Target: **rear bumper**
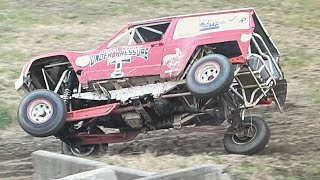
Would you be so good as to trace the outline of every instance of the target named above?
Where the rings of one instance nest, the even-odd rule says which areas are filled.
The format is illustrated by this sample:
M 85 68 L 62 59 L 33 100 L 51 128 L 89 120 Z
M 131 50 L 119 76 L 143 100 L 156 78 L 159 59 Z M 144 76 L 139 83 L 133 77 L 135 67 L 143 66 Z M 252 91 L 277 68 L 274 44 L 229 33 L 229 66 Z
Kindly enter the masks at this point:
M 285 103 L 287 95 L 287 83 L 286 79 L 281 79 L 283 80 L 278 80 L 276 86 L 274 88 L 275 93 L 278 99 L 280 106 L 283 107 Z

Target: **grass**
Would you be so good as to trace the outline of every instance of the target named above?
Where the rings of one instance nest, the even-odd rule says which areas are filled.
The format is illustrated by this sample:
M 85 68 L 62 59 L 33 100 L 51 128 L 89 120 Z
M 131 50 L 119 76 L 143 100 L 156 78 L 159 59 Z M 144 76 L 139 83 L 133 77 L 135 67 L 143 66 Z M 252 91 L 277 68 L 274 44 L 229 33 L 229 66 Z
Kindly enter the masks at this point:
M 0 129 L 4 129 L 10 122 L 11 124 L 12 119 L 9 114 L 9 112 L 7 108 L 8 107 L 5 107 L 3 102 L 0 102 Z
M 319 171 L 320 167 L 319 162 L 314 160 L 311 160 L 307 162 L 304 169 L 305 169 L 307 175 L 311 177 L 320 176 L 320 172 Z

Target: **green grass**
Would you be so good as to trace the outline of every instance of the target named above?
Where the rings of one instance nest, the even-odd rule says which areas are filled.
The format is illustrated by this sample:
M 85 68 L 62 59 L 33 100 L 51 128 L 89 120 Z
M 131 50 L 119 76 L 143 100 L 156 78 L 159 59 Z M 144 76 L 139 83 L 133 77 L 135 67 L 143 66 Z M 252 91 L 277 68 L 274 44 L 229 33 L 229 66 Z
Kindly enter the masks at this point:
M 313 55 L 306 52 L 306 50 L 302 49 L 298 51 L 294 48 L 290 48 L 285 52 L 287 53 L 282 54 L 281 59 L 281 65 L 283 66 L 282 68 L 293 70 L 305 68 L 306 66 L 315 61 L 315 60 Z
M 320 170 L 319 172 L 320 166 L 319 161 L 313 160 L 309 160 L 311 161 L 307 162 L 304 168 L 304 169 L 306 172 L 307 176 L 312 177 L 320 176 Z
M 3 102 L 0 102 L 0 129 L 4 129 L 6 126 L 12 122 L 12 119 L 9 113 L 8 109 Z

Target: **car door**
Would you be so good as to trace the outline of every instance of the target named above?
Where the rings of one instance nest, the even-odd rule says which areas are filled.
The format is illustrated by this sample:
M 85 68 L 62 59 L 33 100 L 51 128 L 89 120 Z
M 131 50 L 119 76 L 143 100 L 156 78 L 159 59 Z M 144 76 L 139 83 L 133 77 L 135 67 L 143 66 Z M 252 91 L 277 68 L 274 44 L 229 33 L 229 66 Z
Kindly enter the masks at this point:
M 88 81 L 103 79 L 120 78 L 127 77 L 151 75 L 159 75 L 161 66 L 164 47 L 163 36 L 170 22 L 159 22 L 150 24 L 130 26 L 124 29 L 108 42 L 107 46 L 102 48 L 85 58 L 90 61 L 89 65 L 85 69 L 85 75 Z
M 144 25 L 139 25 L 132 27 L 130 34 L 128 45 L 115 47 L 116 55 L 108 60 L 107 66 L 113 66 L 113 71 L 111 72 L 109 67 L 107 67 L 107 74 L 110 74 L 110 78 L 117 78 L 137 76 L 154 75 L 160 74 L 160 70 L 162 61 L 162 56 L 164 48 L 164 44 L 162 38 L 170 22 L 159 22 L 161 23 L 156 23 Z
M 114 56 L 107 59 L 106 73 L 108 78 L 117 78 L 137 76 L 152 75 L 160 74 L 161 60 L 162 62 L 163 44 L 159 41 L 154 42 L 149 42 L 132 45 L 116 47 L 112 48 L 113 53 L 114 51 Z

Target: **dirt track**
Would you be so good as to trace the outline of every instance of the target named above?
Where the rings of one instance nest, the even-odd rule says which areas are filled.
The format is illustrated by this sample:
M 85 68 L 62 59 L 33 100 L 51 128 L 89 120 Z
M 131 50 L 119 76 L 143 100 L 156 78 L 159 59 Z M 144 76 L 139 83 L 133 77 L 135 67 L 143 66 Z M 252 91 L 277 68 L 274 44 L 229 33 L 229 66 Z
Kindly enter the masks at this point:
M 137 167 L 148 170 L 160 170 L 155 167 L 141 164 L 142 153 L 146 151 L 151 152 L 153 158 L 163 161 L 167 161 L 167 155 L 172 154 L 182 156 L 187 159 L 193 156 L 207 156 L 211 151 L 219 155 L 219 163 L 230 168 L 233 175 L 242 174 L 238 166 L 248 162 L 263 165 L 264 172 L 254 176 L 243 176 L 250 178 L 274 179 L 272 175 L 265 175 L 275 171 L 280 174 L 291 175 L 302 179 L 320 177 L 320 174 L 316 172 L 309 172 L 310 160 L 315 163 L 319 162 L 320 148 L 318 144 L 320 137 L 319 133 L 320 129 L 319 122 L 319 118 L 320 108 L 314 106 L 304 97 L 303 92 L 299 91 L 299 85 L 303 84 L 303 79 L 290 79 L 289 94 L 284 114 L 274 113 L 274 107 L 268 107 L 260 109 L 252 114 L 260 113 L 260 116 L 266 118 L 270 126 L 272 133 L 270 141 L 264 152 L 259 155 L 251 156 L 244 156 L 226 155 L 222 143 L 222 136 L 202 133 L 191 133 L 184 131 L 171 130 L 151 132 L 147 134 L 141 135 L 134 141 L 127 143 L 110 145 L 108 154 L 99 159 L 112 163 L 132 167 Z M 24 133 L 17 125 L 13 125 L 1 133 L 0 152 L 0 177 L 6 179 L 10 178 L 30 179 L 32 174 L 32 166 L 30 157 L 30 153 L 39 149 L 57 152 L 61 151 L 59 141 L 53 138 L 45 138 L 41 139 L 31 137 Z M 191 164 L 197 164 L 204 163 L 200 161 Z M 173 164 L 170 168 L 176 166 Z M 116 162 L 113 161 L 117 158 Z

